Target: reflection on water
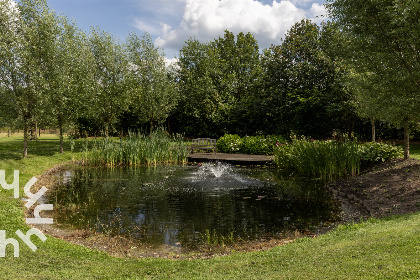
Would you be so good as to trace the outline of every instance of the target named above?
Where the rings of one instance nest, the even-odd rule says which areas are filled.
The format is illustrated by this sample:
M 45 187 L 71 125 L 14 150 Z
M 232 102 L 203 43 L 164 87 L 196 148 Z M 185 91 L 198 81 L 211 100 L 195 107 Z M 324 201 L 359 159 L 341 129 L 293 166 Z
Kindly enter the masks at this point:
M 260 168 L 241 168 L 219 163 L 190 166 L 167 166 L 124 168 L 82 168 L 71 171 L 67 171 L 62 174 L 62 183 L 48 198 L 55 204 L 57 223 L 70 224 L 79 228 L 87 228 L 113 235 L 123 235 L 146 243 L 193 247 L 207 241 L 209 233 L 220 236 L 229 236 L 235 240 L 250 240 L 280 235 L 287 230 L 302 230 L 319 226 L 335 220 L 338 209 L 337 205 L 325 191 L 321 181 L 298 178 L 293 178 L 276 170 Z

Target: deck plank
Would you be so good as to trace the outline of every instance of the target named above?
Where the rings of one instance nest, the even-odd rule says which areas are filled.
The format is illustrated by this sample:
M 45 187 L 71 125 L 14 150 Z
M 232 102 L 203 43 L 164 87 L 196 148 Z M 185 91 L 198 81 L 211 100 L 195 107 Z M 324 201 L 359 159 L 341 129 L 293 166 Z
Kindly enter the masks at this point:
M 259 155 L 238 154 L 218 153 L 196 153 L 188 155 L 188 162 L 202 162 L 217 161 L 229 163 L 233 164 L 246 165 L 262 165 L 271 163 L 273 160 L 273 156 Z

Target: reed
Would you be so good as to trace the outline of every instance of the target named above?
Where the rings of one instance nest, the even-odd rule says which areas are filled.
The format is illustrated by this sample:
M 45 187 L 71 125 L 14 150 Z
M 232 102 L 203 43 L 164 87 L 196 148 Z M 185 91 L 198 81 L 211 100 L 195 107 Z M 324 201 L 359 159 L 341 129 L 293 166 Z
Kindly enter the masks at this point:
M 298 139 L 295 137 L 290 144 L 279 144 L 274 152 L 274 158 L 275 162 L 279 167 L 296 170 L 298 173 L 311 176 L 319 176 L 324 179 L 331 180 L 347 176 L 353 176 L 359 173 L 361 165 L 361 157 L 359 151 L 359 145 L 357 141 L 350 139 L 344 139 L 340 141 L 331 140 L 327 141 L 320 141 L 304 138 Z
M 172 137 L 168 136 L 164 130 L 157 130 L 149 135 L 130 132 L 127 137 L 121 138 L 105 137 L 101 139 L 96 139 L 92 141 L 86 140 L 83 146 L 82 157 L 84 162 L 91 165 L 102 166 L 130 165 L 131 166 L 146 164 L 151 165 L 161 163 L 185 163 L 187 160 L 188 152 L 187 143 L 183 141 L 182 135 L 176 135 Z

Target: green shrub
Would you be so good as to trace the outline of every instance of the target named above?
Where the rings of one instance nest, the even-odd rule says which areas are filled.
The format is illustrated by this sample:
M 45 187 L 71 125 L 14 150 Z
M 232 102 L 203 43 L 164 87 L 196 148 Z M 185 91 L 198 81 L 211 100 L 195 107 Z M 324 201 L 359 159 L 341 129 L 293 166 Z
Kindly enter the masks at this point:
M 242 143 L 240 151 L 245 154 L 261 155 L 265 155 L 270 154 L 271 151 L 272 153 L 272 146 L 270 150 L 269 144 L 265 137 L 261 136 L 246 136 L 242 138 Z
M 227 153 L 240 153 L 240 149 L 242 144 L 242 141 L 241 137 L 235 134 L 235 135 L 230 134 L 226 134 L 218 139 L 216 143 L 218 151 L 220 152 Z
M 284 137 L 278 136 L 246 136 L 242 138 L 236 135 L 227 134 L 218 139 L 217 143 L 217 147 L 219 152 L 230 153 L 238 153 L 258 155 L 272 155 L 274 151 L 274 147 L 279 143 L 285 143 Z
M 384 162 L 390 159 L 394 158 L 403 157 L 403 152 L 402 148 L 393 145 L 382 143 L 373 142 L 369 142 L 361 145 L 359 150 L 362 160 L 366 163 L 371 163 Z

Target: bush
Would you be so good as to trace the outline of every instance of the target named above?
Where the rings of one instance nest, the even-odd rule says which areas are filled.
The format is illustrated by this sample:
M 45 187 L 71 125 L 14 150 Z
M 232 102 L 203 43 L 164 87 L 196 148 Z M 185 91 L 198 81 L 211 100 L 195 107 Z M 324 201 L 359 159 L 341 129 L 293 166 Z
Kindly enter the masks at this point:
M 235 135 L 230 134 L 226 134 L 218 139 L 216 144 L 219 152 L 230 153 L 239 153 L 242 144 L 242 140 L 241 137 L 235 134 Z
M 274 151 L 274 147 L 279 143 L 285 143 L 284 137 L 278 136 L 266 136 L 268 137 L 260 136 L 246 136 L 242 138 L 236 135 L 227 134 L 218 139 L 217 144 L 218 151 L 226 153 L 238 153 L 258 155 L 272 155 Z
M 366 163 L 373 163 L 384 162 L 390 159 L 394 158 L 403 157 L 403 152 L 402 148 L 393 145 L 381 143 L 376 143 L 370 142 L 360 145 L 359 151 L 362 160 Z
M 270 148 L 270 144 L 265 137 L 261 136 L 246 136 L 242 138 L 241 153 L 247 154 L 260 155 L 267 155 L 272 154 L 273 150 L 273 149 L 272 145 Z

